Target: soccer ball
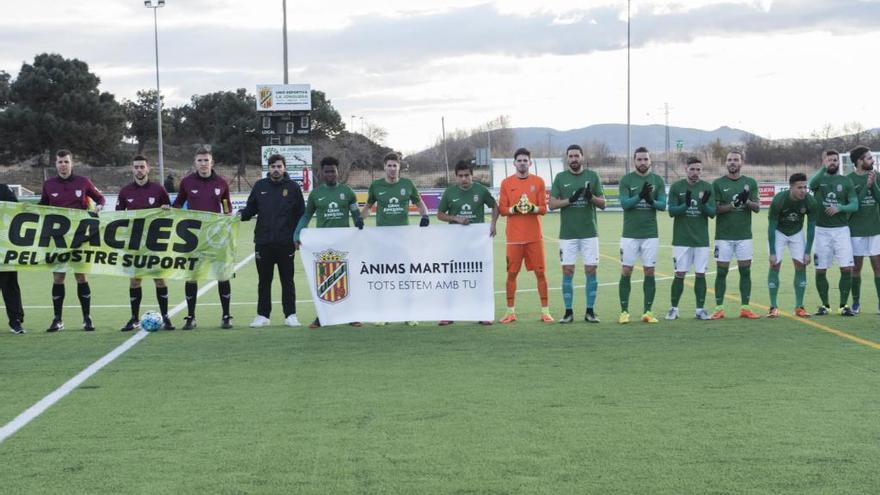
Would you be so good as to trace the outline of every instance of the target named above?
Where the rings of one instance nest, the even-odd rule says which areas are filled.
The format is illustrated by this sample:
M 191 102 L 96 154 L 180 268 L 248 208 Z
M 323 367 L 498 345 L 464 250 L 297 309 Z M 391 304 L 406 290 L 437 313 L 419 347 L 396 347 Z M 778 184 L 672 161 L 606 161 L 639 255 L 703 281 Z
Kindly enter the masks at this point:
M 142 329 L 148 332 L 154 332 L 160 329 L 163 323 L 163 318 L 158 312 L 150 311 L 143 314 L 140 320 L 140 325 Z

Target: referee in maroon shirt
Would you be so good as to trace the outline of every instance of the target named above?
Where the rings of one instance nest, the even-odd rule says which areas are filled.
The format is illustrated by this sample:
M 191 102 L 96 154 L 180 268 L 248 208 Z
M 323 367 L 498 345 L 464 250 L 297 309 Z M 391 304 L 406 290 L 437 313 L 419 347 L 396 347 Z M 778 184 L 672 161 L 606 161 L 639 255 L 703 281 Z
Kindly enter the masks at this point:
M 213 169 L 213 156 L 209 150 L 202 148 L 196 152 L 194 163 L 196 171 L 188 175 L 181 180 L 179 191 L 171 207 L 181 208 L 186 203 L 189 210 L 203 211 L 227 214 L 231 214 L 231 208 L 229 186 L 225 179 L 215 173 Z M 183 330 L 191 330 L 196 328 L 195 310 L 196 306 L 198 287 L 196 281 L 186 281 L 185 286 L 185 296 L 188 312 L 184 322 Z M 231 286 L 228 280 L 217 281 L 222 311 L 221 328 L 227 329 L 232 328 L 230 309 L 231 295 Z
M 41 198 L 38 204 L 57 207 L 86 210 L 89 206 L 89 199 L 95 202 L 95 210 L 99 212 L 105 204 L 105 199 L 88 178 L 72 174 L 73 162 L 73 156 L 70 151 L 63 149 L 56 152 L 55 161 L 57 176 L 46 180 L 43 185 Z M 53 281 L 52 294 L 54 313 L 54 318 L 47 332 L 56 332 L 63 329 L 62 313 L 65 294 L 65 284 L 66 272 L 53 272 Z M 95 328 L 90 317 L 90 300 L 91 292 L 85 273 L 74 273 L 77 284 L 77 292 L 83 314 L 83 330 L 94 332 Z
M 116 211 L 158 208 L 170 205 L 170 199 L 164 187 L 158 183 L 149 180 L 150 167 L 145 157 L 138 155 L 133 158 L 132 165 L 133 181 L 120 190 L 116 206 Z M 141 278 L 130 278 L 130 292 L 131 319 L 120 330 L 124 332 L 131 331 L 139 328 L 139 313 L 142 297 Z M 175 329 L 168 315 L 168 289 L 164 280 L 160 278 L 154 279 L 157 299 L 164 324 L 164 330 L 171 330 Z

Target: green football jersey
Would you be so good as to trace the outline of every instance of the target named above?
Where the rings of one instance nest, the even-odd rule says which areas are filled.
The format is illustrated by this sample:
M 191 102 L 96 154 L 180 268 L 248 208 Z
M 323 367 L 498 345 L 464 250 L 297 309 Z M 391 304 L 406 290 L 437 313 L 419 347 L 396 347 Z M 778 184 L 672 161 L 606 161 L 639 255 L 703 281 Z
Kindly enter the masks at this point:
M 706 206 L 702 204 L 701 199 L 704 192 L 708 192 L 712 211 L 710 214 L 714 215 L 714 201 L 712 185 L 705 181 L 701 180 L 692 185 L 685 178 L 674 183 L 670 188 L 668 199 L 668 207 L 670 212 L 684 204 L 689 190 L 691 197 L 684 215 L 674 216 L 672 246 L 701 247 L 709 247 L 709 235 L 708 220 L 710 216 Z
M 715 240 L 743 240 L 752 238 L 752 212 L 745 204 L 741 204 L 732 210 L 723 214 L 719 213 L 716 218 Z M 728 205 L 734 203 L 734 197 L 748 187 L 749 191 L 749 200 L 755 202 L 759 201 L 759 191 L 757 183 L 753 178 L 744 175 L 735 180 L 724 175 L 713 182 L 713 189 L 717 205 Z
M 852 212 L 842 211 L 830 217 L 824 210 L 830 207 L 844 208 L 853 201 L 858 208 L 857 197 L 852 182 L 848 177 L 838 174 L 830 175 L 824 172 L 824 167 L 810 181 L 809 186 L 821 207 L 816 226 L 828 228 L 844 227 L 849 225 L 849 213 L 855 213 L 855 207 Z
M 819 204 L 813 196 L 808 194 L 803 200 L 797 201 L 791 198 L 789 189 L 775 195 L 770 206 L 768 216 L 771 220 L 776 219 L 776 230 L 790 237 L 803 229 L 803 221 L 805 216 L 809 216 L 815 220 L 819 212 Z
M 348 186 L 341 183 L 331 187 L 325 184 L 321 184 L 309 194 L 306 206 L 306 215 L 315 215 L 317 228 L 350 227 L 351 210 L 352 204 L 356 209 L 357 203 L 355 192 Z
M 470 223 L 483 223 L 485 220 L 485 206 L 492 207 L 496 206 L 496 202 L 490 191 L 484 185 L 477 183 L 473 183 L 471 187 L 466 190 L 457 185 L 446 188 L 441 197 L 438 207 L 438 211 L 454 216 L 461 216 L 469 219 Z
M 877 201 L 880 196 L 880 185 L 876 181 L 872 188 L 867 188 L 867 182 L 868 178 L 867 174 L 859 175 L 854 172 L 847 175 L 853 185 L 855 191 L 859 198 L 859 209 L 849 217 L 849 223 L 851 236 L 856 237 L 867 237 L 876 235 L 880 235 L 880 202 Z
M 559 239 L 579 239 L 597 237 L 597 231 L 596 208 L 594 204 L 588 203 L 582 196 L 575 203 L 561 209 Z M 575 174 L 568 170 L 561 172 L 556 175 L 551 187 L 551 197 L 559 199 L 567 199 L 578 189 L 589 183 L 591 192 L 599 197 L 604 195 L 600 178 L 596 172 L 584 169 L 580 174 Z
M 421 198 L 414 184 L 408 179 L 402 178 L 397 182 L 392 184 L 383 178 L 372 182 L 369 188 L 367 203 L 376 203 L 377 213 L 376 226 L 398 226 L 409 225 L 409 206 L 411 202 L 416 205 L 421 203 Z
M 632 209 L 624 209 L 622 237 L 627 238 L 639 239 L 658 238 L 658 231 L 656 215 L 658 210 L 641 198 Z M 653 186 L 652 198 L 664 204 L 666 199 L 665 186 L 662 177 L 650 172 L 643 177 L 634 171 L 622 177 L 619 184 L 619 196 L 622 203 L 638 197 L 646 181 Z

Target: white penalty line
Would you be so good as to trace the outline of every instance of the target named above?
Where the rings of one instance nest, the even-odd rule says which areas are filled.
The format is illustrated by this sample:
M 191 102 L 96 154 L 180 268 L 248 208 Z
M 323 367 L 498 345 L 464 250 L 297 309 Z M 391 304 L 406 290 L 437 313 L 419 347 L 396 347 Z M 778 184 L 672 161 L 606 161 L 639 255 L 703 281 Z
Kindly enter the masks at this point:
M 42 414 L 49 408 L 74 390 L 84 382 L 149 335 L 147 331 L 141 330 L 116 348 L 80 372 L 61 386 L 30 407 L 0 429 L 0 444 Z M 253 252 L 233 267 L 234 273 L 254 258 Z M 187 307 L 185 300 L 169 311 L 169 316 L 173 315 Z M 203 286 L 197 294 L 201 295 L 218 283 L 213 281 Z

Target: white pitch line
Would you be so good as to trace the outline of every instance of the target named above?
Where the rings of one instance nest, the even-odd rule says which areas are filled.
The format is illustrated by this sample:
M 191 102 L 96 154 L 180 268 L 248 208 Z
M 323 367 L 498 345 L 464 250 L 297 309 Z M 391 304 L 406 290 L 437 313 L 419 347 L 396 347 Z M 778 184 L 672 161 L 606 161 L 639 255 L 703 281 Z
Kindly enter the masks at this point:
M 67 395 L 88 379 L 149 335 L 147 331 L 141 330 L 110 352 L 80 372 L 61 386 L 30 407 L 7 424 L 0 428 L 0 444 L 35 419 L 49 408 Z M 233 272 L 237 271 L 255 257 L 253 253 L 235 265 Z M 187 307 L 185 300 L 169 311 L 169 316 L 173 315 Z M 198 292 L 199 296 L 217 284 L 216 280 L 204 285 Z

